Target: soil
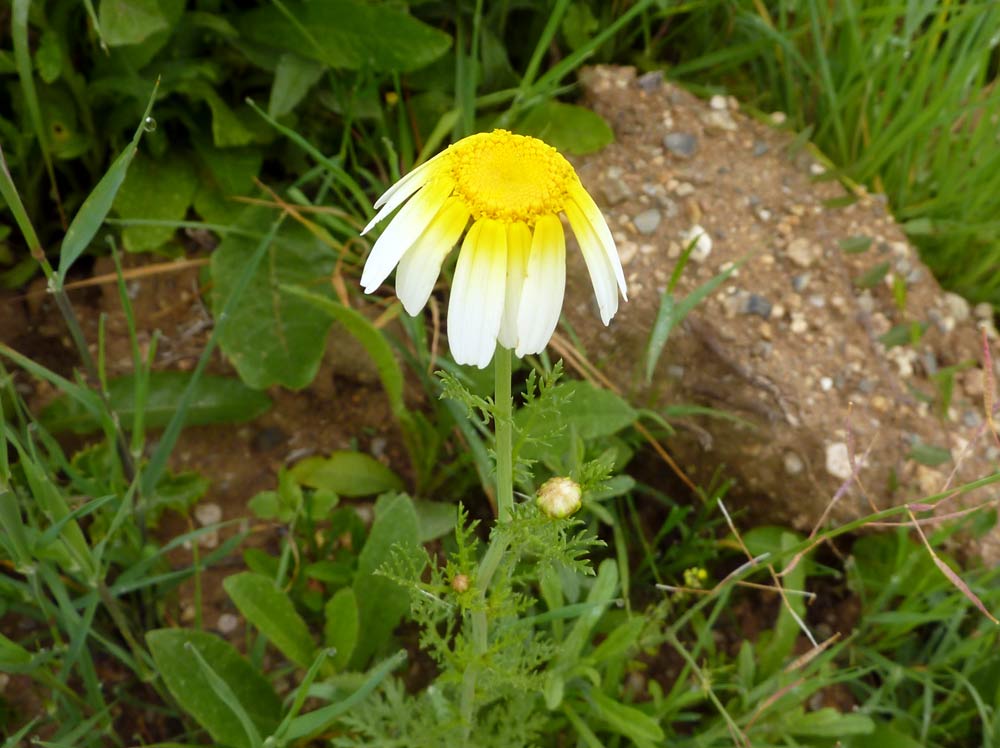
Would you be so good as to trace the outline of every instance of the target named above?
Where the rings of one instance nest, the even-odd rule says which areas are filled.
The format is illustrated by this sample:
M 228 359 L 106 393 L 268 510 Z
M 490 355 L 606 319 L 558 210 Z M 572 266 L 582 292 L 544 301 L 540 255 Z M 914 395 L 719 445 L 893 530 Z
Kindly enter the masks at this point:
M 634 68 L 595 67 L 582 75 L 588 103 L 611 123 L 617 140 L 601 151 L 578 161 L 580 176 L 605 213 L 617 242 L 630 292 L 609 329 L 600 325 L 586 271 L 578 252 L 571 251 L 565 313 L 589 357 L 618 388 L 654 408 L 681 430 L 666 444 L 695 483 L 705 482 L 722 465 L 735 483 L 728 496 L 758 522 L 787 523 L 806 531 L 921 499 L 992 473 L 1000 455 L 984 425 L 983 392 L 995 374 L 983 372 L 982 332 L 995 341 L 992 309 L 976 307 L 941 289 L 889 213 L 882 198 L 834 179 L 822 157 L 780 126 L 781 116 L 747 116 L 732 98 L 717 96 L 706 102 L 652 74 L 638 77 Z M 732 273 L 673 330 L 648 384 L 643 375 L 648 341 L 665 291 L 684 248 L 698 239 L 673 293 L 678 302 L 727 269 Z M 988 489 L 943 502 L 942 515 L 967 507 L 994 504 Z M 1000 557 L 1000 536 L 995 531 L 969 548 L 990 562 Z M 676 406 L 697 405 L 712 412 L 677 414 Z

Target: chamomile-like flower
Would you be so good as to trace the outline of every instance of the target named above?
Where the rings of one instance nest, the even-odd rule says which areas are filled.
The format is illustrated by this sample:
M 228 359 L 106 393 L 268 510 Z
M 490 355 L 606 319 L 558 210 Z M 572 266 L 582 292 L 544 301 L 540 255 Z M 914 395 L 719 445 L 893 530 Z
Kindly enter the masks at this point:
M 497 342 L 521 356 L 543 351 L 559 320 L 565 289 L 565 239 L 560 214 L 565 215 L 582 251 L 596 295 L 602 321 L 606 326 L 617 311 L 619 290 L 627 301 L 625 280 L 614 239 L 598 207 L 582 185 L 572 166 L 552 147 L 535 138 L 498 130 L 466 137 L 399 180 L 374 203 L 378 212 L 362 234 L 403 206 L 374 244 L 360 279 L 366 293 L 376 290 L 398 264 L 395 291 L 407 312 L 415 316 L 427 303 L 443 262 L 468 226 L 456 265 L 447 316 L 447 334 L 454 360 L 484 368 L 491 361 Z

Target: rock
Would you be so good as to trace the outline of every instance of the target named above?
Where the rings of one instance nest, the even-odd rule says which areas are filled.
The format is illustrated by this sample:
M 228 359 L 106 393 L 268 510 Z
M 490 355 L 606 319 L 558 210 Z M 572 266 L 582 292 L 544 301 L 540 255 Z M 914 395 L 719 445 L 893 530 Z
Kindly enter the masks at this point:
M 613 167 L 607 170 L 604 181 L 601 188 L 601 193 L 608 204 L 616 205 L 626 200 L 630 199 L 633 195 L 632 191 L 622 178 L 623 174 L 621 168 Z
M 216 629 L 224 635 L 230 634 L 238 628 L 239 624 L 239 618 L 235 615 L 231 613 L 222 613 L 217 620 Z
M 788 524 L 808 533 L 822 517 L 833 526 L 870 514 L 870 505 L 886 508 L 923 498 L 909 434 L 926 444 L 952 445 L 968 441 L 967 453 L 944 472 L 955 470 L 953 485 L 967 484 L 992 473 L 989 439 L 973 439 L 982 421 L 982 376 L 960 370 L 943 419 L 940 382 L 932 374 L 968 361 L 982 361 L 981 337 L 972 308 L 942 291 L 887 211 L 884 199 L 858 190 L 851 205 L 837 180 L 813 181 L 807 161 L 797 165 L 777 156 L 789 146 L 795 136 L 746 117 L 728 102 L 719 110 L 666 81 L 657 96 L 641 96 L 628 68 L 601 68 L 601 79 L 626 81 L 584 91 L 592 106 L 616 126 L 616 142 L 576 163 L 585 186 L 598 192 L 610 167 L 626 168 L 632 185 L 662 184 L 671 196 L 683 182 L 698 188 L 677 205 L 683 233 L 649 241 L 655 251 L 632 250 L 626 271 L 631 293 L 608 329 L 592 314 L 590 279 L 578 252 L 568 252 L 566 319 L 612 384 L 662 414 L 669 405 L 685 401 L 724 411 L 752 424 L 754 434 L 720 419 L 693 417 L 664 444 L 694 483 L 705 484 L 722 466 L 734 485 L 727 497 L 744 511 L 746 529 L 760 522 Z M 674 328 L 651 386 L 636 390 L 631 378 L 634 362 L 643 358 L 662 292 L 681 252 L 706 226 L 710 229 L 677 282 L 675 298 L 687 296 L 731 263 L 741 262 L 737 290 L 732 277 Z M 898 309 L 889 286 L 859 289 L 854 282 L 883 261 L 909 282 L 919 270 L 921 282 L 908 286 L 906 310 Z M 663 132 L 692 134 L 697 138 L 697 154 L 690 163 L 670 155 L 657 164 L 649 154 L 663 150 Z M 913 321 L 931 322 L 918 343 L 886 348 L 878 339 L 885 331 Z M 962 546 L 992 563 L 1000 561 L 1000 529 Z M 850 475 L 847 445 L 853 442 L 866 495 L 850 480 L 835 505 L 829 503 Z M 953 498 L 948 511 L 979 505 L 993 497 L 986 486 Z M 600 204 L 614 228 L 647 207 L 612 206 Z M 858 235 L 873 238 L 867 252 L 824 251 Z M 755 213 L 765 205 L 775 214 L 765 225 Z M 733 129 L 717 127 L 716 114 L 730 118 Z M 663 129 L 632 127 L 630 123 L 663 123 Z M 993 312 L 984 307 L 978 320 L 993 322 Z
M 765 141 L 761 140 L 755 140 L 753 144 L 752 151 L 754 157 L 759 157 L 764 155 L 769 152 L 770 148 L 769 144 Z
M 807 238 L 799 237 L 792 240 L 786 249 L 786 256 L 795 264 L 800 267 L 805 268 L 810 267 L 819 256 L 821 252 L 820 248 Z
M 703 114 L 702 121 L 707 129 L 728 132 L 736 131 L 738 127 L 732 116 L 728 110 L 719 111 L 713 110 Z
M 709 105 L 712 110 L 722 111 L 727 109 L 727 101 L 725 96 L 716 94 L 712 96 L 709 101 Z
M 663 144 L 665 148 L 675 155 L 684 158 L 689 158 L 693 156 L 697 150 L 698 143 L 696 136 L 690 133 L 682 132 L 672 132 L 663 137 Z
M 661 214 L 659 210 L 655 209 L 649 209 L 639 214 L 633 218 L 633 223 L 639 233 L 647 236 L 653 234 L 658 227 L 661 221 Z
M 636 83 L 640 89 L 648 93 L 651 93 L 661 88 L 664 81 L 664 75 L 662 70 L 654 70 L 644 74 L 637 79 Z
M 758 294 L 751 293 L 748 300 L 744 313 L 759 316 L 766 320 L 770 317 L 771 311 L 773 306 L 768 299 Z
M 222 509 L 218 504 L 210 502 L 202 502 L 197 505 L 194 510 L 194 514 L 195 518 L 201 526 L 207 526 L 217 524 L 222 520 L 223 514 Z
M 682 234 L 682 239 L 686 248 L 692 241 L 696 242 L 690 256 L 693 261 L 700 263 L 704 262 L 711 253 L 713 246 L 712 238 L 702 226 L 696 224 Z
M 825 467 L 827 472 L 831 475 L 841 480 L 845 480 L 851 477 L 852 471 L 847 443 L 841 442 L 834 442 L 826 445 L 825 454 Z

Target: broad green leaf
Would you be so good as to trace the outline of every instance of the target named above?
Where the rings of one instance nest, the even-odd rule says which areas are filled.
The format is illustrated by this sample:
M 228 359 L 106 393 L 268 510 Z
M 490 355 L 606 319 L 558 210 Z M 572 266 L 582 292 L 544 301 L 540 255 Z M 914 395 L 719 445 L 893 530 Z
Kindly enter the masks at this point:
M 540 441 L 527 442 L 519 456 L 534 459 L 557 459 L 570 450 L 574 436 L 587 440 L 609 436 L 633 423 L 638 417 L 638 413 L 623 399 L 611 391 L 599 388 L 584 381 L 572 381 L 559 384 L 552 388 L 549 398 L 556 398 L 562 403 L 557 415 L 548 410 L 545 399 L 538 399 L 518 410 L 515 415 L 515 424 L 522 435 L 536 438 L 541 431 Z M 551 434 L 552 422 L 561 423 L 562 429 Z
M 879 723 L 875 725 L 873 730 L 869 734 L 851 736 L 844 742 L 845 748 L 923 748 L 924 744 L 900 731 L 891 725 Z
M 280 56 L 272 85 L 268 106 L 268 114 L 273 117 L 280 117 L 292 111 L 302 100 L 314 84 L 318 81 L 325 71 L 325 65 L 290 52 Z
M 287 2 L 283 4 L 290 14 L 286 16 L 282 8 L 269 5 L 246 13 L 238 25 L 243 35 L 252 41 L 309 57 L 336 68 L 407 72 L 423 67 L 445 53 L 451 45 L 451 37 L 388 5 L 363 3 L 358 0 L 325 0 L 321 2 Z
M 160 629 L 147 632 L 146 639 L 156 667 L 168 689 L 180 706 L 208 731 L 216 742 L 237 748 L 250 748 L 250 744 L 240 720 L 217 693 L 201 669 L 193 661 L 187 646 L 194 647 L 216 674 L 226 683 L 262 734 L 270 735 L 280 722 L 281 704 L 269 682 L 226 641 L 208 632 L 180 629 Z
M 19 644 L 6 637 L 1 631 L 0 633 L 0 670 L 11 672 L 16 672 L 30 663 L 32 658 L 31 653 Z
M 337 650 L 332 661 L 338 669 L 344 668 L 350 660 L 359 636 L 359 613 L 357 600 L 353 589 L 346 587 L 339 590 L 326 604 L 324 610 L 325 621 L 324 636 L 326 646 Z
M 102 35 L 106 43 L 111 46 L 139 44 L 156 32 L 166 30 L 169 26 L 169 22 L 157 0 L 101 0 L 98 15 Z
M 309 457 L 296 464 L 290 471 L 291 477 L 299 484 L 313 488 L 326 490 L 342 496 L 351 497 L 364 496 L 403 489 L 402 480 L 392 471 L 376 459 L 364 453 L 348 451 L 335 451 L 328 457 Z
M 393 581 L 374 573 L 397 552 L 416 553 L 419 548 L 419 520 L 410 498 L 404 494 L 390 495 L 376 505 L 375 520 L 358 560 L 358 569 L 353 588 L 358 605 L 359 635 L 350 662 L 352 668 L 361 670 L 371 657 L 387 643 L 394 629 L 409 608 L 409 596 L 407 591 Z
M 365 316 L 333 299 L 320 296 L 301 289 L 286 289 L 291 293 L 307 300 L 327 312 L 342 326 L 363 345 L 375 364 L 394 415 L 402 421 L 410 417 L 403 398 L 403 375 L 402 370 L 384 334 Z
M 420 543 L 426 543 L 441 537 L 451 532 L 455 527 L 457 520 L 457 513 L 455 504 L 443 502 L 415 499 L 413 503 L 417 513 L 420 530 Z
M 308 667 L 314 659 L 315 647 L 306 623 L 295 609 L 294 605 L 286 593 L 277 587 L 272 579 L 252 572 L 243 572 L 226 578 L 223 583 L 224 589 L 247 620 L 252 624 L 291 661 L 303 667 Z
M 514 129 L 519 133 L 536 137 L 561 151 L 577 155 L 584 155 L 598 151 L 614 141 L 614 133 L 606 121 L 594 111 L 580 106 L 549 100 L 531 109 L 519 121 Z
M 51 29 L 46 29 L 42 33 L 35 55 L 35 63 L 40 76 L 45 83 L 50 84 L 58 79 L 62 71 L 64 61 L 62 48 L 59 34 Z
M 185 426 L 246 422 L 255 418 L 270 409 L 271 401 L 264 393 L 249 388 L 237 379 L 219 376 L 203 376 L 196 385 L 193 399 L 184 419 Z M 151 372 L 144 412 L 144 423 L 147 428 L 163 428 L 175 413 L 177 403 L 192 377 L 189 372 Z M 68 431 L 79 434 L 86 434 L 99 430 L 100 425 L 91 413 L 77 401 L 63 394 L 41 410 L 40 421 L 53 433 Z M 108 389 L 109 404 L 119 416 L 123 429 L 131 430 L 135 415 L 134 374 L 109 381 Z
M 831 707 L 825 707 L 817 710 L 806 712 L 800 708 L 790 714 L 786 713 L 782 719 L 782 730 L 793 735 L 837 739 L 852 735 L 868 735 L 874 731 L 875 724 L 871 717 L 861 714 L 842 713 Z
M 197 184 L 197 178 L 190 153 L 170 151 L 161 159 L 155 159 L 143 154 L 136 157 L 114 201 L 114 209 L 121 218 L 167 221 L 182 221 L 193 198 Z M 173 225 L 160 226 L 126 226 L 123 231 L 123 243 L 126 250 L 133 252 L 155 250 L 170 240 L 177 229 Z
M 606 723 L 614 731 L 625 736 L 638 743 L 646 742 L 657 743 L 664 740 L 665 736 L 662 729 L 656 720 L 638 708 L 621 703 L 595 689 L 591 694 L 590 701 L 594 705 L 596 715 Z
M 332 252 L 304 228 L 295 223 L 286 224 L 268 247 L 263 261 L 257 267 L 220 337 L 221 347 L 248 386 L 261 389 L 278 384 L 294 389 L 305 387 L 312 381 L 318 369 L 331 323 L 329 316 L 310 303 L 284 290 L 281 284 L 306 284 L 330 294 L 327 278 L 335 265 Z M 214 287 L 212 297 L 213 313 L 219 314 L 260 239 L 229 233 L 212 255 L 210 268 Z M 238 223 L 239 228 L 264 235 L 276 217 L 272 212 L 255 207 L 247 210 Z

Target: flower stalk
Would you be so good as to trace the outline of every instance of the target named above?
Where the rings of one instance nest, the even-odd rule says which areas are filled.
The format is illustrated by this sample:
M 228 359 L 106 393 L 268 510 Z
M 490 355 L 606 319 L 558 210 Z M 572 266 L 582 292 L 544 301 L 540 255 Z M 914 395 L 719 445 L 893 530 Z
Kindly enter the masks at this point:
M 513 457 L 512 439 L 513 423 L 511 385 L 512 366 L 510 349 L 497 344 L 494 360 L 495 380 L 494 407 L 495 442 L 495 452 L 497 483 L 497 515 L 499 523 L 506 523 L 511 519 L 513 511 Z

